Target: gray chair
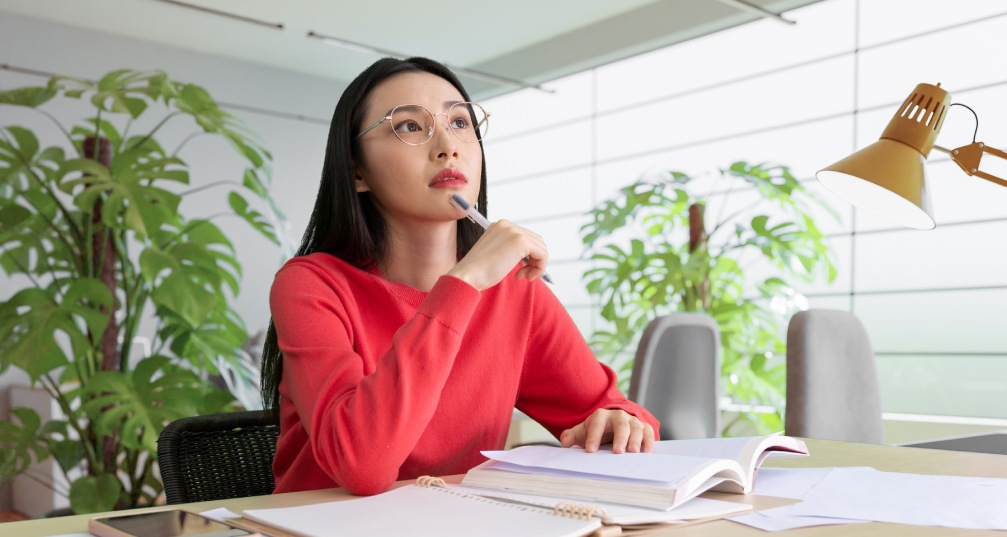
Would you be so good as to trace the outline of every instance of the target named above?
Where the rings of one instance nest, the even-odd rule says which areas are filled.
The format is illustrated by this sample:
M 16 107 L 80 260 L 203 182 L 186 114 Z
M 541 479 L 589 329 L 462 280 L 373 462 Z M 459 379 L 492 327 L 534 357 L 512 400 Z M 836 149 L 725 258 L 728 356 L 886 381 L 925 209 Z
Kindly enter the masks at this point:
M 718 437 L 720 430 L 719 394 L 720 364 L 720 341 L 718 325 L 712 317 L 703 313 L 673 313 L 653 320 L 646 328 L 637 349 L 628 397 L 648 410 L 661 422 L 660 437 L 662 440 Z
M 785 420 L 786 435 L 823 439 L 871 443 L 882 443 L 884 437 L 879 389 L 874 354 L 867 334 L 862 324 L 853 314 L 843 311 L 820 309 L 801 312 L 793 316 L 789 324 L 787 336 L 787 398 Z

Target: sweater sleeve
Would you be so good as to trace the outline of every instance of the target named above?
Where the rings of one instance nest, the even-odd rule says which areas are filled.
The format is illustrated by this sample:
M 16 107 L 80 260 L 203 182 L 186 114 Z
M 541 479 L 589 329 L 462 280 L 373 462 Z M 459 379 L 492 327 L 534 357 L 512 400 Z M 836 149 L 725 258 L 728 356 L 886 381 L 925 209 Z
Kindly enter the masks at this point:
M 397 329 L 387 351 L 377 359 L 371 372 L 355 348 L 355 338 L 366 338 L 366 327 L 352 325 L 354 304 L 338 281 L 314 267 L 296 264 L 285 267 L 277 275 L 270 293 L 270 305 L 283 357 L 283 388 L 308 432 L 311 449 L 319 466 L 335 481 L 356 495 L 376 494 L 385 490 L 397 479 L 399 469 L 416 444 L 437 408 L 441 391 L 450 373 L 464 332 L 481 295 L 478 291 L 455 277 L 442 276 L 411 319 Z
M 552 293 L 540 285 L 536 292 L 532 315 L 532 333 L 529 338 L 517 408 L 537 421 L 558 438 L 562 431 L 582 423 L 597 409 L 621 409 L 652 425 L 656 439 L 660 424 L 646 409 L 630 401 L 618 390 L 616 375 L 611 369 L 597 360 L 566 310 Z

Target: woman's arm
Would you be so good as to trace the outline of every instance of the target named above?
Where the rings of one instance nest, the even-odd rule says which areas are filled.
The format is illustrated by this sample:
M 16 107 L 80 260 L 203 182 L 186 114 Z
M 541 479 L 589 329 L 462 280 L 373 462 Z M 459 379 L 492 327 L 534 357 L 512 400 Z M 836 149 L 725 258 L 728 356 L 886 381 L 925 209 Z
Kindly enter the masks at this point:
M 610 368 L 598 362 L 567 312 L 552 293 L 541 284 L 535 284 L 536 289 L 532 313 L 531 333 L 526 351 L 522 382 L 517 408 L 540 423 L 567 446 L 577 444 L 596 449 L 595 441 L 628 440 L 639 439 L 642 448 L 648 425 L 653 439 L 659 429 L 658 421 L 642 407 L 628 400 L 618 389 L 616 376 Z M 605 412 L 606 408 L 625 412 Z
M 334 480 L 355 494 L 373 494 L 386 490 L 397 478 L 399 468 L 413 449 L 437 408 L 442 388 L 452 368 L 464 332 L 480 297 L 479 291 L 452 277 L 441 277 L 413 317 L 395 331 L 388 350 L 370 364 L 354 350 L 371 342 L 376 326 L 360 326 L 361 310 L 344 282 L 314 266 L 292 264 L 279 271 L 270 294 L 271 309 L 283 357 L 283 394 L 291 400 L 308 434 L 317 464 Z M 371 316 L 367 323 L 381 323 Z M 381 348 L 389 342 L 373 342 Z

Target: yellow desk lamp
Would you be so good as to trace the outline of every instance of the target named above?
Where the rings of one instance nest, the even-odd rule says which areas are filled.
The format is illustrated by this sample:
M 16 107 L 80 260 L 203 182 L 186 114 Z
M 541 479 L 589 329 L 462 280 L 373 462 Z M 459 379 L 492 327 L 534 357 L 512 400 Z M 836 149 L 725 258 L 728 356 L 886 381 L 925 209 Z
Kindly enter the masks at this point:
M 933 217 L 924 163 L 932 148 L 945 153 L 968 175 L 977 176 L 1007 188 L 1007 181 L 979 170 L 980 159 L 985 152 L 1007 160 L 1007 153 L 978 142 L 950 150 L 934 144 L 950 106 L 950 94 L 939 86 L 922 83 L 918 85 L 894 115 L 878 141 L 816 173 L 817 179 L 830 190 L 855 206 L 881 217 L 914 229 L 932 229 L 936 227 Z

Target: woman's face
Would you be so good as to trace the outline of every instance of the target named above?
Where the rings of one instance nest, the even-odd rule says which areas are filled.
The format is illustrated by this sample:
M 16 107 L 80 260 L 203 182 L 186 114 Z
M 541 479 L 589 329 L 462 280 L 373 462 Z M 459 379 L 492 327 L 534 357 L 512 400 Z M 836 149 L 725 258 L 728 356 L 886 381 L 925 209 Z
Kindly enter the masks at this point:
M 434 115 L 434 131 L 430 140 L 421 145 L 407 145 L 396 136 L 389 120 L 361 136 L 362 162 L 354 163 L 357 192 L 370 192 L 378 208 L 389 222 L 417 224 L 458 220 L 462 215 L 449 201 L 452 194 L 459 194 L 472 204 L 476 203 L 480 187 L 482 156 L 479 143 L 464 142 L 448 128 L 445 113 L 452 104 L 464 100 L 459 91 L 447 81 L 435 75 L 423 72 L 409 72 L 396 75 L 382 82 L 370 92 L 364 117 L 364 124 L 357 126 L 358 131 L 362 131 L 401 104 L 420 104 Z

